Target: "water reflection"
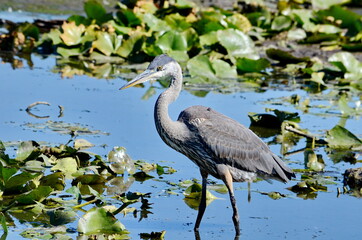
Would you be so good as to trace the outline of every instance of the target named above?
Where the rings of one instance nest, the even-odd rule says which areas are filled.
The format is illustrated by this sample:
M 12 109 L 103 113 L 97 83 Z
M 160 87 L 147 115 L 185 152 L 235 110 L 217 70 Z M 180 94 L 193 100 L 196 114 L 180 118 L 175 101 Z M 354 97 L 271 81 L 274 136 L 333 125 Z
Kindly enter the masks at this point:
M 199 231 L 194 230 L 196 231 L 194 231 L 195 239 L 196 240 L 202 240 L 202 237 L 201 239 Z M 234 240 L 239 240 L 240 239 L 240 235 L 235 235 Z

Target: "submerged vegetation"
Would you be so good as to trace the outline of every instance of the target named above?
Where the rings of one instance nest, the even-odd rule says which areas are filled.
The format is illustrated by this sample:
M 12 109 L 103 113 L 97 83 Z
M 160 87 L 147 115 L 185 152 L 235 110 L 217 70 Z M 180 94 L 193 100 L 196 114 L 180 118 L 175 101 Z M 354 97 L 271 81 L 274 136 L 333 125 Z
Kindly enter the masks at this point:
M 0 56 L 4 62 L 10 62 L 14 68 L 21 67 L 24 58 L 32 68 L 31 54 L 40 54 L 45 57 L 55 54 L 57 61 L 53 71 L 69 78 L 75 75 L 87 75 L 99 78 L 131 78 L 140 64 L 151 60 L 159 54 L 166 53 L 180 62 L 185 71 L 185 89 L 197 96 L 204 96 L 211 90 L 226 93 L 252 88 L 256 91 L 262 92 L 269 88 L 283 87 L 305 90 L 308 95 L 302 96 L 297 94 L 268 100 L 275 108 L 266 108 L 264 113 L 249 113 L 251 124 L 250 128 L 262 137 L 275 137 L 272 141 L 282 145 L 282 155 L 293 155 L 293 148 L 300 139 L 305 138 L 306 146 L 301 150 L 304 154 L 304 169 L 293 169 L 300 174 L 300 181 L 288 188 L 290 194 L 305 199 L 315 199 L 319 192 L 327 192 L 330 186 L 336 185 L 337 178 L 324 172 L 326 165 L 321 155 L 317 154 L 316 147 L 323 147 L 331 160 L 335 163 L 343 161 L 355 164 L 361 162 L 358 154 L 362 152 L 361 132 L 351 133 L 346 123 L 349 118 L 360 118 L 362 114 L 362 65 L 360 52 L 362 48 L 362 17 L 349 9 L 344 0 L 328 1 L 309 0 L 291 1 L 280 1 L 275 9 L 269 9 L 260 1 L 246 1 L 230 10 L 214 7 L 202 8 L 189 1 L 165 1 L 163 7 L 151 1 L 123 1 L 110 13 L 96 0 L 87 0 L 84 5 L 84 15 L 72 15 L 65 21 L 40 21 L 17 23 L 6 21 L 2 23 L 7 32 L 2 32 L 0 38 Z M 115 216 L 131 214 L 141 220 L 151 213 L 152 194 L 128 191 L 133 182 L 153 181 L 166 183 L 165 194 L 183 193 L 188 206 L 197 209 L 201 187 L 195 180 L 186 180 L 179 183 L 173 183 L 163 180 L 163 175 L 176 172 L 172 167 L 132 160 L 122 147 L 116 147 L 105 157 L 85 151 L 93 145 L 86 140 L 73 138 L 68 143 L 57 146 L 41 145 L 33 141 L 20 142 L 14 157 L 8 155 L 4 144 L 0 140 L 0 222 L 6 234 L 8 226 L 14 226 L 17 218 L 20 222 L 35 222 L 42 228 L 24 230 L 21 235 L 26 238 L 55 238 L 68 239 L 65 224 L 77 222 L 77 230 L 82 236 L 108 234 L 109 238 L 128 239 L 129 233 L 124 225 Z M 43 129 L 69 135 L 110 134 L 105 132 L 90 130 L 85 126 L 49 121 L 44 124 L 30 123 L 23 126 L 32 129 Z M 313 133 L 299 126 L 304 117 L 298 113 L 317 115 L 324 117 L 337 116 L 341 121 L 331 129 L 322 129 L 317 133 Z M 360 170 L 351 169 L 343 175 L 346 186 L 342 192 L 361 198 Z M 166 232 L 141 233 L 142 239 L 162 239 Z M 289 194 L 274 192 L 260 193 L 273 199 L 288 198 Z M 144 93 L 144 100 L 156 93 L 152 87 Z M 293 107 L 294 112 L 283 111 L 276 108 L 285 105 Z M 225 188 L 213 184 L 210 189 L 219 192 L 225 192 Z M 27 113 L 37 118 L 46 118 L 49 116 L 37 116 L 28 108 Z M 86 213 L 80 218 L 76 217 L 78 211 Z M 216 198 L 209 191 L 209 202 Z M 168 83 L 160 82 L 164 88 Z

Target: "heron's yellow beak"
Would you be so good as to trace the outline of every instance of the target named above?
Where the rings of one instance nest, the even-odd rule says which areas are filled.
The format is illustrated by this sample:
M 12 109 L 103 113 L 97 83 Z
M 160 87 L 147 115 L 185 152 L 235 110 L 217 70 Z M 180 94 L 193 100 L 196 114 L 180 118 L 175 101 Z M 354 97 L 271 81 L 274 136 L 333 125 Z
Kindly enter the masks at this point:
M 138 84 L 146 82 L 154 79 L 157 78 L 157 71 L 153 71 L 153 70 L 146 69 L 145 71 L 138 75 L 133 79 L 129 82 L 120 88 L 119 90 L 122 90 Z

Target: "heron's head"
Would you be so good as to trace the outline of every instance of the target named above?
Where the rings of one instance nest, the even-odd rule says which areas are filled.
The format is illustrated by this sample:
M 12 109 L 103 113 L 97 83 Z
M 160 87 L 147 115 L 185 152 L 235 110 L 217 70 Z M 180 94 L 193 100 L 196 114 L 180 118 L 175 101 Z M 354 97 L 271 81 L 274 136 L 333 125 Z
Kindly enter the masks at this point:
M 120 90 L 122 90 L 138 84 L 150 81 L 162 79 L 170 77 L 172 73 L 174 70 L 175 65 L 177 65 L 177 62 L 172 58 L 165 54 L 163 54 L 154 58 L 154 60 L 150 63 L 148 67 L 145 71 L 138 75 L 133 79 L 129 82 L 120 88 Z

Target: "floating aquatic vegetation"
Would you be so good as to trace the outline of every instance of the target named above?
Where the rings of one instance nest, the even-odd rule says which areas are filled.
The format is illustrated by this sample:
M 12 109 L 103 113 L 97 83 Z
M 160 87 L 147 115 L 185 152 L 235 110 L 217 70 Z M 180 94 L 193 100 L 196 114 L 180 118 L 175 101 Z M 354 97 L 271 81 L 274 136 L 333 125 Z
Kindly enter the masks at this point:
M 61 121 L 53 121 L 49 120 L 43 123 L 27 123 L 23 124 L 23 126 L 39 131 L 44 131 L 49 130 L 60 134 L 69 135 L 109 135 L 109 133 L 103 132 L 99 130 L 92 130 L 88 128 L 90 127 L 77 123 L 68 123 Z
M 82 150 L 93 145 L 85 139 L 75 139 L 67 144 L 52 147 L 41 145 L 33 141 L 21 142 L 17 148 L 16 156 L 13 158 L 6 154 L 5 145 L 0 141 L 0 195 L 1 201 L 0 208 L 1 212 L 0 219 L 3 229 L 7 231 L 7 225 L 15 218 L 22 222 L 37 223 L 42 223 L 51 227 L 40 228 L 36 231 L 29 229 L 22 231 L 22 237 L 34 237 L 46 235 L 50 237 L 56 237 L 58 233 L 63 233 L 64 224 L 76 222 L 77 211 L 81 209 L 86 213 L 78 220 L 78 231 L 81 235 L 94 236 L 101 234 L 124 239 L 128 239 L 128 232 L 123 224 L 114 216 L 121 212 L 125 214 L 132 213 L 141 220 L 151 214 L 150 193 L 131 192 L 128 190 L 136 177 L 134 171 L 143 169 L 148 172 L 156 171 L 159 176 L 166 174 L 171 174 L 175 171 L 171 167 L 149 164 L 142 162 L 136 163 L 127 154 L 124 148 L 116 147 L 109 152 L 107 161 L 99 156 Z M 122 204 L 118 208 L 113 205 L 116 197 Z M 129 206 L 139 202 L 143 205 L 137 208 Z M 86 205 L 94 206 L 88 210 L 83 210 Z M 52 232 L 58 225 L 58 232 Z M 105 190 L 109 194 L 104 194 Z M 69 145 L 73 142 L 73 146 Z

